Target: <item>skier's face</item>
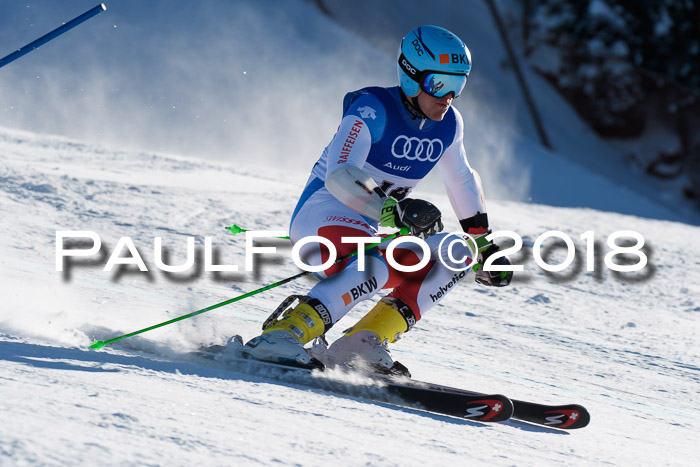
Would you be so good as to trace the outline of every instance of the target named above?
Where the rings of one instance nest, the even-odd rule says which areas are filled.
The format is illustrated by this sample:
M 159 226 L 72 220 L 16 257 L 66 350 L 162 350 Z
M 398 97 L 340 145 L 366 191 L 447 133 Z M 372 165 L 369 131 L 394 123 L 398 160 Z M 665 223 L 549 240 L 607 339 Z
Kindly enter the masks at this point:
M 450 106 L 453 98 L 453 93 L 449 93 L 441 98 L 431 96 L 424 92 L 421 92 L 417 97 L 420 108 L 429 119 L 437 121 L 441 121 L 444 117 Z

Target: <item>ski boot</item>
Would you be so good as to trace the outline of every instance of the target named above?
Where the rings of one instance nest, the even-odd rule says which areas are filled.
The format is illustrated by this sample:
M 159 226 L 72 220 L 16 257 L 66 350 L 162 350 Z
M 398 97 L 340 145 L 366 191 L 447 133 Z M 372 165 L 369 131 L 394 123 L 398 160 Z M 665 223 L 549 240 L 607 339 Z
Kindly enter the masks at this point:
M 316 337 L 326 332 L 331 327 L 331 316 L 327 309 L 319 300 L 304 296 L 291 296 L 264 322 L 262 334 L 250 340 L 242 349 L 243 356 L 265 361 L 287 364 L 314 367 L 322 366 L 319 361 L 314 361 L 303 346 Z M 293 308 L 287 309 L 278 320 L 282 310 L 295 299 L 299 299 L 299 303 Z
M 416 322 L 415 315 L 410 308 L 401 301 L 392 297 L 383 297 L 375 307 L 354 326 L 346 331 L 344 335 L 333 343 L 325 352 L 320 353 L 319 358 L 329 367 L 339 366 L 363 372 L 378 373 L 396 376 L 410 377 L 410 373 L 406 367 L 393 359 L 387 345 L 396 342 L 404 332 L 408 331 Z

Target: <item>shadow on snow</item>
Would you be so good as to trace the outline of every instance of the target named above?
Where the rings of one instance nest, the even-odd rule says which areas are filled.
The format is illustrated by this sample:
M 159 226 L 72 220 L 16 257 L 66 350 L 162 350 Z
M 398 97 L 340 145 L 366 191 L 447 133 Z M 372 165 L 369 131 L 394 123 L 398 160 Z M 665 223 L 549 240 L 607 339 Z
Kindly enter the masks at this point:
M 277 373 L 270 369 L 261 369 L 252 362 L 246 366 L 238 365 L 234 368 L 226 368 L 224 363 L 208 360 L 188 354 L 180 354 L 170 351 L 171 356 L 155 355 L 114 353 L 107 351 L 97 351 L 7 340 L 8 336 L 2 336 L 6 339 L 0 340 L 0 360 L 7 361 L 49 370 L 117 373 L 126 371 L 130 368 L 187 376 L 274 384 L 293 389 L 311 391 L 331 397 L 336 397 L 356 400 L 360 399 L 365 403 L 426 417 L 446 423 L 479 427 L 485 427 L 490 424 L 427 412 L 418 408 L 406 407 L 401 399 L 384 391 L 380 385 L 367 385 L 327 378 L 309 374 Z M 525 431 L 550 433 L 567 435 L 570 433 L 512 420 L 503 423 Z

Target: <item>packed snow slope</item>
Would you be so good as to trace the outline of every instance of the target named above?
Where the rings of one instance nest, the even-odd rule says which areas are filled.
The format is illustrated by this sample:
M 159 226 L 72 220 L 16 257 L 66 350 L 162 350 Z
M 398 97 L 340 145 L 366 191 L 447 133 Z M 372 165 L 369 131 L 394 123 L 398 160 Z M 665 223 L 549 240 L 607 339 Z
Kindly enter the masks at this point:
M 337 127 L 343 93 L 363 86 L 395 84 L 394 58 L 322 15 L 310 2 L 278 0 L 180 3 L 122 0 L 88 23 L 0 70 L 0 282 L 4 298 L 0 314 L 0 464 L 268 464 L 539 465 L 543 463 L 684 465 L 698 457 L 699 354 L 700 256 L 695 216 L 640 178 L 621 182 L 605 162 L 611 155 L 540 81 L 534 85 L 545 100 L 557 153 L 537 145 L 510 76 L 498 71 L 503 52 L 477 1 L 464 32 L 476 62 L 466 93 L 456 104 L 465 117 L 469 158 L 484 178 L 489 216 L 494 229 L 518 232 L 526 247 L 510 258 L 526 268 L 507 289 L 487 289 L 467 279 L 394 347 L 394 354 L 419 379 L 540 402 L 584 404 L 593 415 L 590 427 L 567 434 L 516 422 L 488 425 L 380 404 L 309 388 L 293 378 L 282 382 L 229 369 L 186 355 L 203 344 L 224 343 L 233 333 L 252 338 L 268 315 L 287 294 L 304 292 L 315 283 L 310 277 L 181 322 L 121 341 L 99 352 L 87 349 L 93 338 L 106 339 L 195 311 L 297 273 L 287 241 L 268 242 L 279 250 L 257 261 L 253 272 L 244 272 L 245 240 L 223 229 L 235 223 L 252 230 L 285 230 L 309 170 Z M 95 5 L 90 0 L 1 2 L 0 43 L 9 52 Z M 649 265 L 638 273 L 613 274 L 604 263 L 607 236 L 622 229 L 643 234 Z M 565 232 L 576 243 L 576 262 L 560 274 L 545 273 L 533 260 L 533 242 L 549 229 Z M 64 272 L 56 269 L 56 231 L 91 231 L 100 236 L 102 250 L 89 258 L 66 260 Z M 443 13 L 463 3 L 437 0 L 429 5 L 405 1 L 387 31 L 411 29 L 416 18 L 453 27 Z M 122 237 L 130 237 L 149 270 L 142 273 L 135 265 L 102 270 Z M 183 273 L 164 273 L 155 266 L 154 238 L 161 236 L 166 264 L 183 264 L 188 238 L 194 238 L 198 263 Z M 426 181 L 417 192 L 442 208 L 449 231 L 459 228 L 439 184 Z M 204 238 L 212 239 L 217 264 L 239 265 L 240 273 L 204 271 Z M 374 304 L 365 302 L 328 333 L 332 341 Z M 589 230 L 596 234 L 595 271 L 586 271 L 586 243 L 579 236 Z M 566 249 L 545 244 L 547 262 L 562 262 Z M 354 14 L 373 19 L 362 7 Z
M 245 240 L 223 229 L 235 222 L 248 229 L 284 231 L 304 180 L 273 169 L 263 172 L 242 166 L 148 152 L 128 151 L 51 136 L 0 128 L 0 185 L 2 310 L 0 316 L 0 464 L 266 464 L 274 462 L 302 464 L 439 465 L 540 465 L 547 463 L 582 465 L 686 465 L 700 454 L 697 444 L 700 374 L 697 340 L 700 315 L 700 253 L 692 240 L 700 235 L 699 227 L 599 211 L 510 202 L 489 202 L 492 224 L 522 235 L 526 247 L 511 258 L 526 268 L 507 289 L 482 288 L 468 278 L 394 347 L 394 356 L 410 368 L 415 378 L 486 392 L 502 392 L 514 398 L 552 403 L 577 402 L 589 408 L 593 420 L 587 428 L 567 433 L 517 422 L 489 425 L 411 410 L 308 388 L 293 379 L 282 382 L 230 370 L 185 356 L 201 344 L 222 343 L 234 333 L 249 339 L 259 331 L 260 323 L 286 295 L 305 291 L 315 280 L 300 280 L 228 306 L 122 341 L 99 352 L 87 349 L 93 338 L 106 339 L 200 309 L 296 273 L 286 241 L 272 242 L 279 252 L 262 256 L 253 273 L 243 271 Z M 636 230 L 645 237 L 649 265 L 639 273 L 613 274 L 603 263 L 606 236 L 617 230 Z M 577 245 L 576 263 L 561 273 L 547 274 L 532 260 L 532 244 L 540 234 L 555 229 L 567 233 Z M 56 233 L 59 229 L 97 232 L 103 245 L 100 254 L 67 262 L 64 272 L 56 271 Z M 183 264 L 187 237 L 195 237 L 199 267 L 169 275 L 155 268 L 153 237 L 162 237 L 168 264 Z M 141 273 L 134 265 L 102 270 L 121 236 L 131 238 L 149 270 Z M 212 237 L 218 264 L 239 264 L 240 273 L 210 273 L 201 268 L 204 237 Z M 597 241 L 595 272 L 585 271 L 585 244 L 578 236 L 591 229 Z M 328 333 L 331 341 L 373 305 L 365 302 Z M 418 192 L 439 204 L 452 231 L 458 225 L 444 196 Z M 548 244 L 547 262 L 561 263 L 565 250 Z

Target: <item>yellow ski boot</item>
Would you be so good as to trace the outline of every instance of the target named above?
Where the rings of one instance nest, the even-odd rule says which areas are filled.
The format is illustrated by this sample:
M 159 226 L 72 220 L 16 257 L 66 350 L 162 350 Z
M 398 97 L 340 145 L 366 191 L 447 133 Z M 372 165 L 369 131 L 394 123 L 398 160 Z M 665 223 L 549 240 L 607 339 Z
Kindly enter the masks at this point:
M 331 327 L 331 316 L 327 309 L 319 300 L 303 296 L 297 296 L 299 302 L 293 309 L 289 308 L 278 320 L 275 314 L 264 324 L 264 330 L 262 334 L 250 340 L 243 348 L 244 355 L 255 359 L 279 363 L 308 365 L 312 363 L 311 358 L 303 346 L 313 339 L 325 333 Z

